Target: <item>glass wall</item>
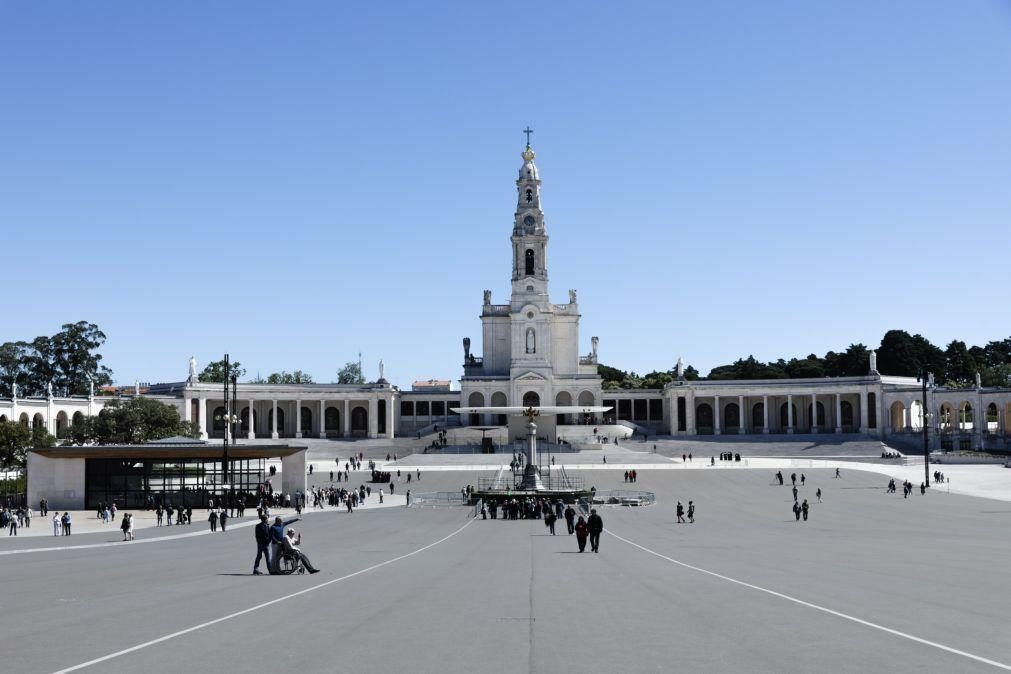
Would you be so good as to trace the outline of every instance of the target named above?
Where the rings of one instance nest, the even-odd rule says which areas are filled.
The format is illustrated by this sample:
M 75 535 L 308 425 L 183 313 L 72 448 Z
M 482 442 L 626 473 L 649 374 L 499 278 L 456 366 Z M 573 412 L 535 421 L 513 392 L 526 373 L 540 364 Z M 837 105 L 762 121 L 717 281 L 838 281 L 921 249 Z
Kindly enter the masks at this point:
M 150 496 L 154 503 L 185 505 L 197 508 L 206 507 L 209 498 L 222 491 L 222 461 L 202 459 L 86 459 L 86 476 L 85 495 L 87 508 L 95 508 L 101 503 L 114 503 L 120 508 L 140 508 L 148 505 Z M 267 479 L 264 459 L 231 460 L 231 488 L 249 501 L 257 493 L 259 485 Z

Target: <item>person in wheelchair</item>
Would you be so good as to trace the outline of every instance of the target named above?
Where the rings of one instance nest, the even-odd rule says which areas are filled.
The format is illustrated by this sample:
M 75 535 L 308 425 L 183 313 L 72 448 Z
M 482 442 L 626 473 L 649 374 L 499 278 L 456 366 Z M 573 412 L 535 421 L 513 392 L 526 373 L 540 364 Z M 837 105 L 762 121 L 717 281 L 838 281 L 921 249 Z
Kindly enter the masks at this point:
M 320 571 L 311 564 L 309 559 L 299 548 L 301 541 L 301 535 L 297 533 L 293 528 L 287 528 L 283 542 L 283 550 L 282 554 L 285 560 L 280 565 L 282 569 L 287 566 L 286 562 L 292 562 L 290 567 L 293 571 L 298 569 L 299 562 L 311 575 Z

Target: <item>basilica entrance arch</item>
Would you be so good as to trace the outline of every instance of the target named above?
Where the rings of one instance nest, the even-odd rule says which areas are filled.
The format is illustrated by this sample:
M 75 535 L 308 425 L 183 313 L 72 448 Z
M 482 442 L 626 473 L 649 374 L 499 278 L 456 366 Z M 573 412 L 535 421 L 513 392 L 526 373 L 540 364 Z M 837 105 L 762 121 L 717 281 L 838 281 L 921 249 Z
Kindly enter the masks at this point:
M 725 406 L 722 418 L 722 432 L 727 433 L 737 433 L 740 425 L 740 409 L 737 403 L 731 402 Z
M 67 437 L 68 425 L 68 416 L 65 411 L 61 411 L 57 414 L 56 421 L 56 437 L 59 439 L 63 439 Z
M 325 431 L 329 437 L 331 434 L 339 436 L 341 432 L 340 415 L 339 409 L 335 407 L 328 407 L 325 411 L 324 421 L 325 425 Z
M 312 434 L 313 420 L 312 410 L 306 406 L 302 406 L 300 410 L 300 432 L 305 436 Z
M 508 406 L 506 394 L 500 391 L 492 394 L 491 399 L 491 406 L 496 407 L 504 407 Z M 496 415 L 495 425 L 500 426 L 507 426 L 508 422 L 507 415 Z
M 472 392 L 468 398 L 468 407 L 483 407 L 485 406 L 483 393 L 478 392 Z M 471 413 L 469 416 L 469 425 L 477 426 L 482 424 L 481 414 L 475 413 Z
M 540 407 L 540 397 L 535 391 L 529 391 L 523 395 L 522 402 L 523 407 Z
M 572 395 L 566 391 L 562 391 L 556 394 L 555 403 L 556 406 L 561 406 L 565 407 L 573 405 Z M 557 424 L 564 424 L 573 423 L 570 414 L 557 414 Z
M 351 429 L 352 435 L 359 437 L 366 437 L 368 434 L 368 410 L 362 406 L 358 406 L 351 409 Z
M 696 426 L 698 434 L 713 434 L 714 417 L 712 405 L 706 403 L 700 403 L 696 409 Z
M 255 410 L 252 413 L 252 425 L 250 425 L 250 409 L 248 406 L 243 408 L 240 414 L 240 432 L 244 435 L 248 435 L 251 429 L 255 429 L 257 426 L 256 422 L 257 416 Z

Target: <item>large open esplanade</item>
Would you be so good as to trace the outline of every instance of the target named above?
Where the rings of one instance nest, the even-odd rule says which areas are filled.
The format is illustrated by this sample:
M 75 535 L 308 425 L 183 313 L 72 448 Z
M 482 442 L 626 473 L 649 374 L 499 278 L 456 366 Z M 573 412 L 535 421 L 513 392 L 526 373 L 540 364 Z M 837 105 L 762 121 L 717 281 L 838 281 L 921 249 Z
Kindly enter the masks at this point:
M 541 201 L 541 182 L 533 149 L 527 144 L 516 183 L 517 199 L 511 232 L 510 293 L 508 303 L 494 304 L 491 290 L 483 291 L 481 355 L 472 352 L 470 337 L 464 337 L 460 391 L 404 391 L 384 379 L 381 367 L 377 382 L 361 384 L 237 384 L 235 410 L 240 419 L 237 432 L 240 439 L 321 438 L 346 439 L 428 435 L 438 428 L 452 430 L 456 442 L 472 442 L 486 434 L 496 442 L 510 442 L 522 437 L 522 428 L 510 429 L 505 416 L 490 414 L 457 415 L 452 408 L 523 406 L 606 407 L 611 411 L 598 415 L 558 415 L 539 424 L 545 439 L 578 441 L 588 439 L 587 426 L 610 426 L 601 433 L 613 438 L 634 432 L 660 436 L 806 434 L 862 434 L 901 441 L 904 436 L 920 438 L 924 421 L 921 381 L 878 372 L 873 351 L 864 377 L 727 381 L 690 381 L 681 376 L 663 389 L 605 390 L 597 370 L 599 339 L 591 337 L 588 349 L 581 349 L 577 290 L 569 290 L 567 303 L 553 303 L 549 295 L 547 255 L 548 237 Z M 1006 448 L 1011 414 L 1011 388 L 983 388 L 978 383 L 971 389 L 952 389 L 927 385 L 927 417 L 932 448 Z M 149 386 L 144 394 L 176 407 L 184 419 L 198 424 L 202 439 L 220 438 L 227 434 L 222 386 L 198 381 L 192 358 L 186 379 Z M 0 418 L 46 428 L 58 438 L 66 437 L 72 425 L 118 399 L 106 396 L 21 398 L 0 399 Z

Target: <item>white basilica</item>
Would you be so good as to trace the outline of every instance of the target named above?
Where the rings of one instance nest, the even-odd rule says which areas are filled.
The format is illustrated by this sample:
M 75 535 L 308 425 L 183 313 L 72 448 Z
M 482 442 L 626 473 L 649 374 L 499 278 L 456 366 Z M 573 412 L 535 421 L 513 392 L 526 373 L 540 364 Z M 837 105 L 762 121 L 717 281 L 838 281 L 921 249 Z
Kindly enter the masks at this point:
M 470 338 L 463 339 L 464 359 L 460 390 L 401 390 L 383 378 L 363 385 L 319 384 L 299 385 L 237 384 L 238 435 L 241 439 L 426 437 L 438 428 L 448 429 L 453 442 L 463 444 L 489 437 L 500 443 L 516 439 L 522 431 L 505 417 L 477 414 L 457 416 L 451 408 L 535 405 L 612 407 L 602 418 L 589 419 L 573 414 L 538 421 L 544 439 L 587 440 L 594 425 L 611 438 L 636 432 L 662 436 L 856 433 L 891 439 L 915 438 L 927 419 L 933 448 L 1005 447 L 1011 430 L 1011 390 L 989 388 L 951 389 L 929 385 L 925 416 L 918 379 L 880 375 L 872 358 L 865 376 L 798 380 L 676 381 L 661 390 L 605 390 L 597 371 L 597 338 L 591 338 L 589 351 L 581 355 L 576 291 L 569 290 L 567 304 L 552 303 L 548 285 L 548 236 L 541 201 L 541 182 L 533 151 L 527 143 L 517 182 L 517 205 L 511 232 L 511 283 L 509 303 L 493 304 L 490 290 L 483 293 L 481 355 L 473 351 Z M 116 398 L 98 396 L 21 398 L 14 391 L 10 399 L 0 399 L 0 419 L 45 427 L 58 437 L 65 437 L 70 426 L 85 415 L 93 415 Z M 197 382 L 193 366 L 186 381 L 151 386 L 147 394 L 178 408 L 183 418 L 198 423 L 203 439 L 226 435 L 222 385 Z

